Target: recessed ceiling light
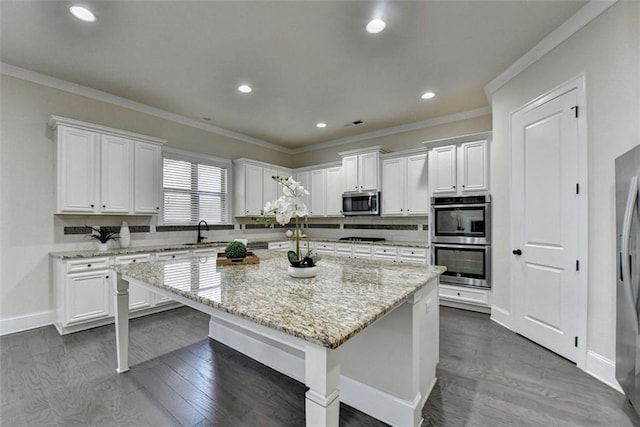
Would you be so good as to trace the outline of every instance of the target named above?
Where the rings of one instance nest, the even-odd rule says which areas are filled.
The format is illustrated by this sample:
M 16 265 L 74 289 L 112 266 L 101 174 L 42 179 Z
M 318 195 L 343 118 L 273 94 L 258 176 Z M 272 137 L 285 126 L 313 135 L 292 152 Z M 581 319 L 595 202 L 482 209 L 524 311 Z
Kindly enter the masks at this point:
M 252 88 L 250 86 L 243 84 L 238 87 L 238 91 L 239 91 L 242 93 L 250 93 L 252 92 Z
M 324 128 L 328 125 L 327 124 L 323 122 L 320 122 L 315 125 L 319 128 Z
M 435 97 L 435 93 L 430 91 L 423 93 L 421 97 L 421 98 L 426 100 L 431 99 Z
M 386 25 L 386 23 L 382 20 L 378 18 L 372 20 L 367 24 L 366 29 L 367 32 L 373 34 L 379 33 L 385 29 Z
M 87 8 L 80 6 L 72 6 L 69 10 L 71 14 L 75 16 L 76 18 L 86 22 L 94 22 L 96 19 L 95 15 L 89 10 Z

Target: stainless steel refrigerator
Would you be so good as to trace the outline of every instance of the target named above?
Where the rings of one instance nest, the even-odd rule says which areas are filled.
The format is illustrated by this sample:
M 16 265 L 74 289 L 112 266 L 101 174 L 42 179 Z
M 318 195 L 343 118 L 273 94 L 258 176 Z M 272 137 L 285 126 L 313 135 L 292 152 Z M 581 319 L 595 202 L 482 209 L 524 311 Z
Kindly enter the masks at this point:
M 616 253 L 617 265 L 616 273 L 617 281 L 616 360 L 616 377 L 627 397 L 634 407 L 636 412 L 640 413 L 640 291 L 640 145 L 615 160 L 616 180 L 616 223 L 617 249 Z

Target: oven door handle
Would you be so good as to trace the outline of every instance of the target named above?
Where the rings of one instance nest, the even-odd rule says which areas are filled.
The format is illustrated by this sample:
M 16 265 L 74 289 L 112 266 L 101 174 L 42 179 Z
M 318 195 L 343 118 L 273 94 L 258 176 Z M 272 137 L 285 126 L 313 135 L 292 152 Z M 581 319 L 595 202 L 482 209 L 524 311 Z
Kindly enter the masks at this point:
M 451 244 L 433 243 L 433 248 L 441 248 L 460 249 L 475 250 L 473 249 L 480 250 L 484 250 L 488 249 L 492 245 L 484 244 Z
M 434 210 L 441 209 L 462 208 L 460 207 L 471 208 L 485 208 L 490 204 L 486 203 L 481 203 L 483 204 L 453 204 L 447 205 L 443 204 L 439 205 L 433 205 L 432 203 L 432 207 Z

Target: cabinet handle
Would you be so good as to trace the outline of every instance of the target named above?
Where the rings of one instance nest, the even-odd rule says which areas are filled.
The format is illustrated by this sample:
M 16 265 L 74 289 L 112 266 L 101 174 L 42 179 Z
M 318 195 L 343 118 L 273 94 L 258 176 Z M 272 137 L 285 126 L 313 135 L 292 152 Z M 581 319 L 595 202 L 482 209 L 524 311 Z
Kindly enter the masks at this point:
M 463 183 L 462 188 L 465 188 L 465 185 Z
M 456 187 L 454 184 L 453 186 L 454 190 Z
M 175 255 L 172 255 L 172 258 L 175 258 Z
M 89 268 L 93 265 L 90 264 L 88 264 L 87 267 Z
M 414 254 L 413 250 L 412 252 L 411 250 L 411 254 Z
M 106 205 L 102 205 L 102 208 L 106 208 Z
M 109 279 L 109 276 L 107 274 L 106 279 Z
M 409 210 L 411 209 L 407 209 L 407 212 L 411 211 Z
M 460 296 L 461 295 L 458 291 L 457 294 L 457 296 Z
M 403 212 L 403 209 L 401 207 L 400 211 Z
M 94 204 L 91 204 L 90 207 L 93 208 L 94 208 Z
M 133 259 L 132 262 L 135 263 L 136 261 L 136 259 Z
M 159 210 L 159 207 L 156 207 L 156 210 Z

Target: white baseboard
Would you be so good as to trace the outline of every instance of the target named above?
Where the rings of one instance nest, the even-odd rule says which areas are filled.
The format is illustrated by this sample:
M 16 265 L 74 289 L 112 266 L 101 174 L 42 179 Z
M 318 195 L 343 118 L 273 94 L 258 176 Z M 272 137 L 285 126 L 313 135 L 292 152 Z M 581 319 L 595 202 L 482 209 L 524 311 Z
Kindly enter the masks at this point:
M 511 330 L 511 323 L 510 312 L 495 305 L 491 305 L 491 320 L 510 330 Z
M 0 336 L 19 332 L 53 324 L 54 320 L 54 311 L 44 311 L 42 312 L 9 318 L 0 319 Z
M 618 391 L 622 393 L 624 392 L 616 379 L 615 374 L 615 362 L 612 361 L 592 351 L 588 351 L 587 354 L 586 367 L 585 372 Z

